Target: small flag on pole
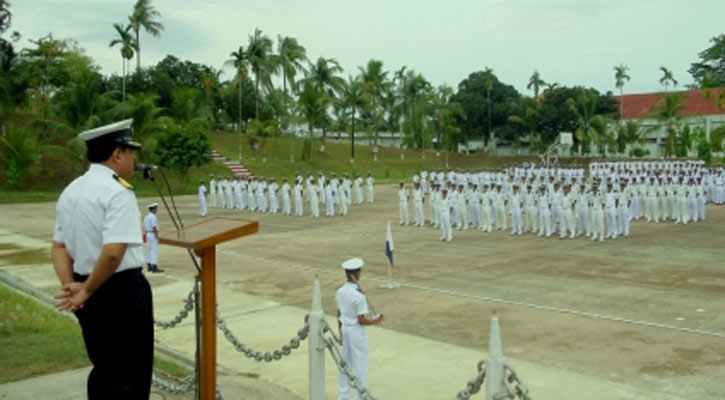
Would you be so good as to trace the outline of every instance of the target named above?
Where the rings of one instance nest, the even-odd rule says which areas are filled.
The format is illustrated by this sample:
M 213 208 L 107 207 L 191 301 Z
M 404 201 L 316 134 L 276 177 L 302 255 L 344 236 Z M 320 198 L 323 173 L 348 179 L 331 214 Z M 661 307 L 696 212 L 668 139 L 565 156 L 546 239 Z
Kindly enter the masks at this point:
M 390 221 L 388 221 L 386 239 L 386 244 L 385 253 L 389 260 L 390 266 L 394 266 L 393 257 L 393 252 L 394 248 L 392 234 L 390 226 Z

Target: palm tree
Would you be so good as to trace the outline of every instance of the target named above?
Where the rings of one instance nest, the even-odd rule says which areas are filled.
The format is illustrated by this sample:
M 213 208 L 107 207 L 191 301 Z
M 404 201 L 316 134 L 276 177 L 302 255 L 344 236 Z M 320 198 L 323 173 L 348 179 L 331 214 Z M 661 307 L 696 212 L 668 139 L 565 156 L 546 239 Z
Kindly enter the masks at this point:
M 305 78 L 299 81 L 299 84 L 305 86 L 309 83 L 315 86 L 322 93 L 328 97 L 327 104 L 331 103 L 337 93 L 339 93 L 346 81 L 336 74 L 343 73 L 343 69 L 335 59 L 326 59 L 320 56 L 315 63 L 310 65 L 309 72 Z M 326 137 L 326 127 L 323 122 L 322 127 L 323 133 L 323 144 Z M 325 108 L 325 113 L 328 111 Z
M 492 138 L 491 106 L 490 93 L 493 87 L 495 77 L 493 73 L 493 69 L 486 67 L 484 71 L 485 79 L 485 83 L 487 94 L 488 123 L 488 132 L 489 138 Z M 483 154 L 484 147 L 482 145 L 481 150 L 481 154 Z M 485 143 L 485 138 L 482 138 L 482 143 Z M 538 94 L 538 85 L 536 88 L 537 96 Z M 538 72 L 535 73 L 538 74 Z
M 382 114 L 382 97 L 385 91 L 385 87 L 389 84 L 387 80 L 387 71 L 383 71 L 383 62 L 375 59 L 370 59 L 365 68 L 359 67 L 365 91 L 369 95 L 370 103 L 370 107 L 373 117 L 374 146 L 377 146 L 378 140 L 378 133 L 380 121 Z
M 663 73 L 662 79 L 661 77 L 659 81 L 664 87 L 666 92 L 668 91 L 668 87 L 669 83 L 673 83 L 673 87 L 677 86 L 678 82 L 674 77 L 672 71 L 661 65 L 660 69 Z
M 242 129 L 242 84 L 248 75 L 248 61 L 247 54 L 244 50 L 243 46 L 239 46 L 238 51 L 230 53 L 231 59 L 225 61 L 224 66 L 230 67 L 234 67 L 236 70 L 235 78 L 238 84 L 238 128 L 239 134 L 241 137 Z
M 151 5 L 151 0 L 138 0 L 134 6 L 133 14 L 128 17 L 131 25 L 135 33 L 135 40 L 137 56 L 137 72 L 139 72 L 141 60 L 140 32 L 141 28 L 155 37 L 158 37 L 164 29 L 164 25 L 154 19 L 160 18 L 161 14 Z
M 528 136 L 530 153 L 536 147 L 538 151 L 542 151 L 541 145 L 539 123 L 538 125 L 539 107 L 534 99 L 529 97 L 522 97 L 519 104 L 518 102 L 512 106 L 514 110 L 516 110 L 518 115 L 510 115 L 507 120 L 521 127 Z M 515 139 L 515 143 L 521 143 L 518 134 Z
M 6 134 L 0 136 L 0 163 L 4 164 L 10 187 L 14 190 L 19 190 L 22 179 L 39 160 L 35 141 L 30 132 L 26 129 L 18 129 L 10 128 Z
M 131 32 L 133 28 L 131 25 L 124 26 L 119 23 L 114 23 L 113 26 L 118 35 L 118 38 L 111 41 L 108 47 L 113 47 L 119 44 L 121 45 L 122 65 L 123 76 L 122 81 L 122 101 L 125 102 L 125 98 L 126 66 L 127 62 L 133 57 L 135 52 L 134 50 L 137 46 L 133 36 Z
M 683 103 L 684 97 L 684 93 L 674 93 L 664 95 L 661 102 L 654 106 L 648 115 L 654 118 L 658 121 L 658 125 L 665 128 L 667 135 L 668 149 L 665 156 L 674 156 L 676 152 L 677 134 L 682 116 L 680 114 L 685 108 Z
M 620 152 L 624 152 L 627 145 L 633 146 L 636 144 L 642 144 L 648 131 L 648 130 L 644 128 L 640 122 L 635 120 L 628 120 L 622 125 L 620 127 L 617 138 Z M 630 148 L 629 154 L 630 156 L 634 155 L 634 149 Z
M 597 95 L 590 91 L 585 91 L 576 101 L 571 98 L 567 100 L 567 104 L 575 117 L 576 126 L 575 135 L 578 141 L 579 151 L 580 156 L 582 152 L 582 147 L 587 148 L 590 142 L 593 142 L 601 149 L 607 134 L 607 122 L 604 117 L 596 113 L 597 105 Z
M 344 86 L 340 94 L 340 103 L 343 110 L 349 110 L 351 121 L 351 162 L 354 162 L 355 156 L 355 117 L 356 113 L 368 104 L 369 97 L 365 90 L 365 86 L 363 80 L 359 77 L 354 78 L 349 75 L 348 81 Z
M 402 83 L 400 88 L 402 101 L 404 110 L 404 121 L 403 132 L 411 139 L 413 144 L 419 147 L 423 151 L 425 147 L 425 141 L 422 130 L 422 113 L 418 110 L 420 106 L 419 101 L 422 97 L 430 91 L 431 87 L 430 83 L 419 73 L 417 73 L 413 70 L 408 70 Z
M 255 75 L 255 91 L 256 95 L 255 102 L 255 119 L 259 119 L 259 88 L 261 83 L 268 90 L 272 89 L 271 74 L 275 69 L 275 58 L 272 53 L 273 46 L 273 42 L 268 36 L 264 35 L 260 29 L 256 28 L 253 35 L 249 36 L 249 43 L 247 49 L 247 58 L 252 71 Z
M 329 101 L 329 97 L 324 92 L 311 82 L 307 82 L 304 86 L 304 88 L 300 93 L 298 101 L 298 105 L 300 116 L 308 123 L 309 133 L 308 138 L 305 142 L 303 153 L 303 159 L 312 160 L 314 153 L 313 145 L 314 141 L 314 129 L 316 125 L 320 125 L 325 123 L 327 118 L 327 109 Z
M 625 82 L 630 80 L 630 76 L 627 73 L 629 67 L 623 64 L 619 64 L 614 67 L 615 73 L 615 87 L 620 90 L 620 119 L 624 117 L 623 114 L 623 89 Z
M 289 82 L 292 91 L 295 92 L 296 83 L 295 80 L 297 72 L 302 71 L 306 74 L 306 69 L 303 64 L 303 61 L 307 61 L 306 50 L 303 46 L 299 44 L 295 38 L 278 35 L 278 45 L 277 64 L 281 71 L 283 79 L 283 86 L 285 106 L 288 108 L 290 107 L 290 98 L 287 91 L 287 82 Z M 294 163 L 294 133 L 290 137 L 290 160 Z M 290 122 L 286 120 L 282 125 L 282 129 L 287 129 Z
M 532 89 L 534 92 L 534 99 L 538 105 L 539 103 L 539 99 L 538 97 L 540 88 L 547 84 L 540 76 L 539 72 L 536 69 L 530 78 L 527 85 L 527 89 Z

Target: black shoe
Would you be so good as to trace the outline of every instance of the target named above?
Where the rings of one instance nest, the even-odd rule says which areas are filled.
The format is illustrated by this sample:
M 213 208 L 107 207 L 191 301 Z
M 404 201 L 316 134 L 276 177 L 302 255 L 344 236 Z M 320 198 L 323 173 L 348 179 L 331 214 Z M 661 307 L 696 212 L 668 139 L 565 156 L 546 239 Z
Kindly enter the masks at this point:
M 159 268 L 158 265 L 153 265 L 153 267 L 152 272 L 157 273 L 163 273 L 164 271 L 164 270 Z

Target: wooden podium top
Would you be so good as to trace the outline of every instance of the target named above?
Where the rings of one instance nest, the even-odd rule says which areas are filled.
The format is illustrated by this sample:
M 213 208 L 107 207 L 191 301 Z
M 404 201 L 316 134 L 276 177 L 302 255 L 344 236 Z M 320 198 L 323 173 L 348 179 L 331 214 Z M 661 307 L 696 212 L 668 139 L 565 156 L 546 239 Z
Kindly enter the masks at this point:
M 259 221 L 252 221 L 234 218 L 222 217 L 210 217 L 196 224 L 187 226 L 179 230 L 160 235 L 159 239 L 160 243 L 180 247 L 191 249 L 197 252 L 223 242 L 229 241 L 244 236 L 250 235 L 258 232 Z

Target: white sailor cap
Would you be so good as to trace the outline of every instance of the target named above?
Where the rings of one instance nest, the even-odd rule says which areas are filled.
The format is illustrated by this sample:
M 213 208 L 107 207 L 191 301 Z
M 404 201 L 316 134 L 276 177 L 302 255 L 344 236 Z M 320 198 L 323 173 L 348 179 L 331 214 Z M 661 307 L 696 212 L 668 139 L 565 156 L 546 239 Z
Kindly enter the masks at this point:
M 362 268 L 364 264 L 364 261 L 360 258 L 352 258 L 342 263 L 341 267 L 347 271 L 350 271 L 357 270 Z
M 87 145 L 114 143 L 132 148 L 138 150 L 144 149 L 141 144 L 133 140 L 131 128 L 134 119 L 128 119 L 122 121 L 103 126 L 80 133 L 78 137 L 85 141 Z
M 154 203 L 149 204 L 147 208 L 150 209 L 154 208 L 158 208 L 158 203 L 154 202 Z

